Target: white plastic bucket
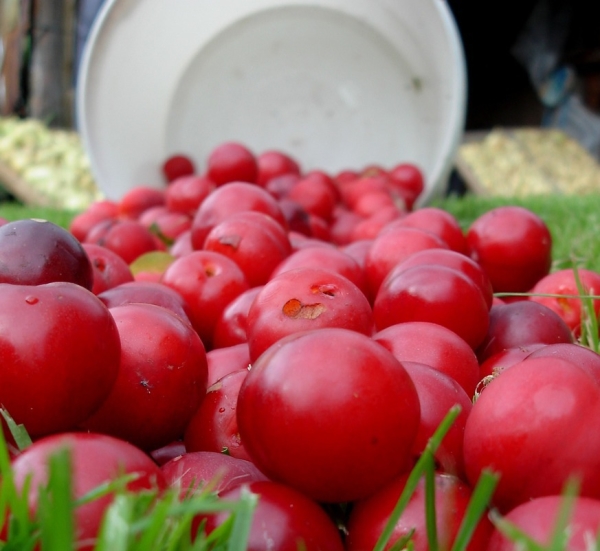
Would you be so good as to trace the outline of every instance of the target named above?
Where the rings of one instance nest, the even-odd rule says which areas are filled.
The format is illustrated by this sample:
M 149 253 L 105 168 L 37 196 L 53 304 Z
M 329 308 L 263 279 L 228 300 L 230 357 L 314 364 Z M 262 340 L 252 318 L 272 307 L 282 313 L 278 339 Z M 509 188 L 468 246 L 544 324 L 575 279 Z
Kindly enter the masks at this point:
M 318 168 L 332 172 L 375 164 L 390 168 L 402 161 L 417 163 L 426 175 L 426 186 L 420 205 L 443 192 L 465 126 L 466 74 L 461 41 L 452 15 L 444 0 L 111 0 L 103 7 L 92 29 L 81 63 L 77 94 L 77 122 L 97 182 L 108 198 L 119 199 L 126 191 L 138 185 L 164 186 L 160 166 L 167 157 L 178 152 L 191 156 L 201 172 L 209 151 L 221 142 L 233 140 L 242 142 L 256 153 L 273 148 L 294 155 L 304 169 Z

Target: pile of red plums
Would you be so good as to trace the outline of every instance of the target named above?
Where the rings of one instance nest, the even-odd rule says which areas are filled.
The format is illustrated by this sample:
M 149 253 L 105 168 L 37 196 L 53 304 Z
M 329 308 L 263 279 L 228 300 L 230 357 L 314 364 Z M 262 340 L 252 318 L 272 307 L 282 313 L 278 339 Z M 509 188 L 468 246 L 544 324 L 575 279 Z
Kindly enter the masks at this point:
M 214 147 L 201 171 L 186 155 L 172 155 L 163 164 L 164 188 L 137 185 L 117 200 L 101 200 L 75 216 L 68 230 L 41 219 L 6 222 L 0 227 L 0 404 L 18 424 L 24 424 L 34 443 L 18 450 L 5 425 L 16 479 L 20 485 L 30 476 L 33 508 L 38 485 L 47 479 L 47 457 L 65 444 L 72 451 L 76 497 L 124 472 L 138 474 L 130 489 L 180 487 L 182 498 L 208 482 L 221 497 L 235 499 L 245 487 L 259 495 L 248 549 L 372 550 L 430 436 L 455 404 L 461 411 L 435 454 L 436 523 L 441 550 L 451 547 L 482 470 L 496 471 L 500 479 L 489 506 L 541 543 L 549 542 L 565 484 L 574 477 L 579 483 L 569 535 L 570 549 L 581 549 L 600 529 L 600 355 L 579 343 L 589 328 L 600 302 L 577 297 L 600 292 L 600 275 L 586 269 L 551 271 L 552 237 L 543 219 L 526 208 L 509 206 L 492 209 L 465 228 L 448 211 L 419 204 L 425 178 L 417 165 L 373 166 L 331 174 L 323 170 L 303 170 L 299 161 L 276 149 L 257 154 L 236 141 Z M 421 482 L 396 526 L 389 545 L 411 533 L 415 551 L 428 550 L 424 502 L 426 490 Z M 90 549 L 111 495 L 77 507 L 75 524 L 82 549 Z M 468 551 L 514 549 L 486 515 L 472 534 Z M 197 519 L 208 532 L 225 521 L 225 512 Z

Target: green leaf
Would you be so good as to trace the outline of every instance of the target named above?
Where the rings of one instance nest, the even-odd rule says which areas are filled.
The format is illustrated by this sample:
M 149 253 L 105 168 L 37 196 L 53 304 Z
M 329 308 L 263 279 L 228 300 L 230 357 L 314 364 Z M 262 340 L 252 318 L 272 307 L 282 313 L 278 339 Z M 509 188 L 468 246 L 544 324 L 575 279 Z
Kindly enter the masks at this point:
M 22 451 L 31 445 L 32 441 L 28 433 L 23 424 L 17 424 L 5 408 L 0 408 L 0 413 L 4 419 L 19 450 Z

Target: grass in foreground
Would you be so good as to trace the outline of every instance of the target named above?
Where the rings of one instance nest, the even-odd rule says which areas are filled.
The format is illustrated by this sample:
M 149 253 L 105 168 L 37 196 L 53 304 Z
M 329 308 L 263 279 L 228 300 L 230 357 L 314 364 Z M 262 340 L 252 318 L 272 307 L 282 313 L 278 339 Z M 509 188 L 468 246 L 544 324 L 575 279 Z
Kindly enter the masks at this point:
M 111 492 L 115 498 L 106 512 L 94 551 L 246 551 L 253 513 L 259 496 L 244 492 L 238 502 L 226 502 L 207 490 L 182 501 L 179 497 L 179 490 L 173 489 L 160 494 L 156 492 L 127 492 L 124 483 L 114 483 L 98 489 L 78 500 L 72 499 L 71 458 L 66 450 L 51 457 L 48 484 L 40 488 L 37 512 L 30 513 L 27 492 L 17 489 L 12 475 L 6 443 L 0 430 L 0 518 L 6 519 L 7 512 L 11 510 L 12 516 L 0 545 L 0 550 L 76 551 L 74 512 L 79 503 L 90 501 Z M 440 425 L 411 473 L 406 486 L 374 550 L 383 551 L 387 545 L 397 522 L 421 479 L 425 478 L 427 531 L 430 549 L 439 550 L 435 525 L 436 520 L 434 482 L 434 455 L 445 435 L 460 412 L 460 407 L 454 406 Z M 451 551 L 464 551 L 482 515 L 487 513 L 489 500 L 497 483 L 497 475 L 485 472 L 476 487 L 467 513 L 462 523 Z M 201 531 L 194 541 L 190 535 L 194 515 L 220 510 L 231 511 L 229 521 L 207 536 Z M 402 544 L 411 547 L 411 533 Z
M 113 502 L 106 511 L 94 551 L 245 551 L 248 545 L 253 513 L 260 497 L 247 492 L 234 502 L 222 500 L 208 490 L 181 500 L 178 489 L 171 489 L 161 494 L 150 491 L 133 493 L 125 490 L 125 481 L 116 481 L 94 490 L 78 500 L 72 498 L 71 458 L 66 449 L 50 458 L 48 483 L 40 488 L 37 512 L 31 513 L 28 503 L 27 482 L 23 491 L 17 490 L 12 474 L 6 442 L 0 429 L 0 518 L 7 522 L 9 510 L 12 516 L 0 535 L 0 551 L 73 551 L 77 549 L 74 512 L 78 505 L 110 493 L 114 495 Z M 487 514 L 497 529 L 525 551 L 565 551 L 569 549 L 569 519 L 578 487 L 570 482 L 565 488 L 564 501 L 549 545 L 541 545 L 488 506 L 499 478 L 494 472 L 484 471 L 473 491 L 469 505 L 451 549 L 440 549 L 436 524 L 434 454 L 460 411 L 460 406 L 451 409 L 430 440 L 424 452 L 411 472 L 406 485 L 373 551 L 385 551 L 396 525 L 420 480 L 424 479 L 427 547 L 432 551 L 465 551 L 482 516 Z M 195 515 L 215 511 L 231 511 L 230 519 L 209 535 L 200 530 L 196 538 L 191 539 L 191 526 Z M 412 540 L 414 531 L 410 531 L 390 548 L 395 551 L 415 549 Z M 600 551 L 600 538 L 596 539 L 590 551 Z

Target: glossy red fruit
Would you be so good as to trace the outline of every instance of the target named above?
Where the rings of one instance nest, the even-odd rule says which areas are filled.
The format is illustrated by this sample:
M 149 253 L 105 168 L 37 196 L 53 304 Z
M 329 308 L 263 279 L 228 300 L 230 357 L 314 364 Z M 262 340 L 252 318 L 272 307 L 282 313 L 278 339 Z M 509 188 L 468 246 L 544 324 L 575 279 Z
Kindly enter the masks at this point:
M 422 170 L 414 163 L 405 162 L 397 165 L 387 172 L 390 180 L 390 185 L 399 196 L 404 200 L 407 210 L 412 210 L 425 188 L 425 180 Z
M 368 284 L 370 296 L 374 298 L 385 278 L 395 266 L 413 254 L 419 251 L 438 248 L 447 249 L 447 245 L 441 238 L 430 232 L 424 230 L 408 227 L 399 227 L 387 229 L 387 225 L 374 240 L 367 253 L 365 261 L 365 272 Z
M 151 457 L 157 465 L 162 466 L 171 460 L 186 453 L 185 446 L 182 440 L 176 440 L 149 452 Z
M 391 227 L 411 227 L 428 231 L 437 235 L 448 245 L 449 249 L 462 254 L 467 254 L 468 250 L 466 237 L 458 220 L 449 212 L 437 207 L 423 207 L 407 214 L 391 224 Z
M 258 168 L 258 174 L 256 179 L 256 183 L 263 187 L 267 186 L 270 181 L 277 177 L 291 174 L 299 176 L 301 172 L 300 167 L 297 161 L 289 155 L 278 150 L 268 150 L 259 154 L 256 159 Z
M 91 291 L 93 284 L 93 271 L 91 263 L 80 242 L 67 230 L 49 221 L 33 219 L 24 219 L 0 225 L 0 282 L 21 285 L 38 285 L 58 281 L 73 282 Z
M 163 284 L 157 282 L 143 281 L 133 281 L 124 283 L 100 293 L 98 297 L 108 308 L 112 308 L 125 305 L 125 304 L 138 303 L 152 304 L 169 309 L 184 321 L 189 322 L 189 309 L 188 305 L 184 299 L 179 293 Z
M 148 186 L 138 185 L 125 192 L 118 204 L 119 210 L 119 216 L 135 220 L 146 210 L 152 207 L 165 205 L 165 194 L 164 189 L 160 189 Z
M 460 412 L 435 453 L 435 459 L 438 469 L 442 472 L 454 475 L 466 481 L 463 454 L 463 444 L 465 424 L 472 407 L 472 396 L 468 395 L 458 382 L 443 372 L 425 364 L 405 361 L 401 362 L 415 385 L 419 398 L 421 417 L 419 428 L 413 447 L 413 454 L 416 461 L 423 453 L 429 441 L 453 406 L 460 406 Z
M 120 340 L 115 322 L 106 306 L 91 292 L 76 284 L 57 282 L 38 286 L 0 284 L 0 355 L 3 359 L 0 368 L 0 401 L 17 423 L 23 424 L 33 438 L 75 428 L 95 411 L 107 397 L 117 377 L 120 357 Z
M 136 220 L 128 220 L 122 219 L 95 226 L 89 232 L 85 242 L 104 246 L 120 256 L 127 264 L 130 264 L 143 254 L 159 249 L 159 244 L 154 234 L 146 227 Z
M 269 193 L 279 200 L 286 199 L 293 186 L 301 179 L 300 175 L 293 173 L 288 174 L 283 174 L 270 179 L 264 187 Z M 298 203 L 294 202 L 296 204 L 301 208 Z
M 600 384 L 600 354 L 585 346 L 575 343 L 556 343 L 535 347 L 529 355 L 530 358 L 558 358 L 572 362 L 592 376 L 597 383 Z
M 327 241 L 324 241 L 318 238 L 314 237 L 309 237 L 303 234 L 293 231 L 289 231 L 288 236 L 294 252 L 304 248 L 321 247 L 329 249 L 332 249 L 336 246 Z M 310 232 L 312 236 L 312 229 Z
M 539 216 L 527 209 L 517 206 L 501 206 L 493 209 L 478 217 L 467 230 L 467 243 L 471 257 L 483 267 L 489 277 L 495 292 L 527 292 L 543 277 L 548 274 L 551 265 L 552 237 L 546 224 Z
M 352 212 L 362 217 L 369 217 L 387 208 L 397 208 L 391 195 L 388 191 L 373 191 L 364 194 L 355 202 Z
M 219 494 L 225 500 L 239 500 L 242 491 L 248 491 L 258 496 L 246 549 L 250 551 L 261 551 L 267 549 L 276 549 L 280 551 L 296 551 L 300 548 L 309 551 L 343 551 L 344 547 L 337 526 L 320 506 L 302 494 L 286 486 L 269 481 L 255 481 Z M 229 517 L 229 513 L 225 512 L 208 517 L 206 528 L 209 534 Z
M 292 187 L 287 196 L 288 198 L 297 202 L 308 213 L 328 221 L 331 219 L 334 209 L 338 201 L 338 195 L 334 184 L 330 177 L 323 172 L 313 171 L 303 177 Z
M 388 223 L 399 218 L 402 214 L 395 205 L 394 207 L 387 207 L 361 221 L 356 224 L 351 233 L 351 241 L 370 239 L 375 239 Z
M 103 200 L 92 203 L 87 209 L 73 217 L 68 228 L 78 241 L 83 242 L 86 238 L 87 234 L 91 228 L 101 221 L 115 219 L 119 216 L 119 207 L 117 202 L 110 200 Z
M 188 305 L 190 321 L 204 343 L 207 350 L 213 348 L 213 336 L 217 322 L 225 307 L 242 293 L 250 288 L 242 271 L 234 261 L 219 253 L 211 251 L 194 251 L 173 261 L 162 276 L 161 283 L 178 292 L 184 299 Z
M 295 269 L 304 268 L 313 268 L 329 270 L 339 274 L 345 277 L 351 281 L 367 295 L 366 280 L 363 269 L 353 257 L 341 250 L 336 248 L 318 247 L 306 247 L 296 251 L 281 262 L 273 272 L 272 277 L 275 277 L 282 273 Z
M 182 496 L 203 492 L 209 490 L 218 494 L 231 490 L 237 486 L 255 481 L 268 479 L 256 467 L 252 462 L 232 457 L 224 453 L 207 451 L 197 451 L 195 452 L 187 452 L 180 456 L 176 457 L 164 464 L 161 468 L 163 474 L 169 486 L 180 490 Z
M 186 231 L 191 230 L 192 216 L 186 213 L 170 211 L 165 207 L 153 207 L 158 210 L 153 215 L 147 211 L 140 216 L 139 221 L 145 226 L 166 246 L 170 246 L 177 238 L 181 234 Z M 147 213 L 150 216 L 146 217 Z
M 480 362 L 484 361 L 495 354 L 506 349 L 537 344 L 569 343 L 573 341 L 573 336 L 569 328 L 562 318 L 549 308 L 539 303 L 530 301 L 519 301 L 512 303 L 493 306 L 490 310 L 488 331 L 476 351 Z
M 332 220 L 330 224 L 331 241 L 338 246 L 342 247 L 352 243 L 352 234 L 357 225 L 363 221 L 366 218 L 348 209 L 344 206 L 338 205 L 334 211 Z
M 348 533 L 346 543 L 346 551 L 372 551 L 378 541 L 407 482 L 407 475 L 400 477 L 370 497 L 355 504 L 351 512 L 347 527 Z M 472 495 L 470 487 L 456 477 L 438 472 L 435 476 L 435 494 L 436 530 L 440 549 L 450 549 L 454 543 Z M 411 541 L 415 551 L 429 551 L 429 546 L 425 512 L 425 484 L 422 478 L 395 526 L 386 549 L 391 549 L 393 544 L 413 531 Z M 467 551 L 478 551 L 485 550 L 493 529 L 491 522 L 484 515 L 477 525 L 466 547 Z
M 191 238 L 194 249 L 202 249 L 207 235 L 213 227 L 235 213 L 247 211 L 257 211 L 271 216 L 284 227 L 286 227 L 286 221 L 280 206 L 276 199 L 264 189 L 258 186 L 242 182 L 232 182 L 218 188 L 207 197 L 198 209 L 192 223 L 192 233 Z
M 165 191 L 165 205 L 169 210 L 194 215 L 200 205 L 216 187 L 214 182 L 204 177 L 193 175 L 179 177 L 171 182 Z
M 164 307 L 148 304 L 137 303 L 110 308 L 118 329 L 122 347 L 118 377 L 109 394 L 100 407 L 83 425 L 88 430 L 109 434 L 128 441 L 145 450 L 152 451 L 182 436 L 187 424 L 201 403 L 206 393 L 207 369 L 206 352 L 199 337 L 189 324 Z
M 246 342 L 240 344 L 219 348 L 215 348 L 207 353 L 208 375 L 207 385 L 211 386 L 223 377 L 232 372 L 241 369 L 248 369 L 250 366 L 250 361 L 249 348 Z
M 187 254 L 194 250 L 191 241 L 191 228 L 181 233 L 174 241 L 168 249 L 169 254 L 171 254 L 174 258 L 178 258 Z
M 341 247 L 341 250 L 356 260 L 359 265 L 364 271 L 364 268 L 368 251 L 373 241 L 369 239 L 364 239 L 362 240 L 358 240 Z
M 292 253 L 291 245 L 287 233 L 282 226 L 271 217 L 261 212 L 248 211 L 232 214 L 211 229 L 204 242 L 203 249 L 220 253 L 234 261 L 242 271 L 250 287 L 261 286 L 267 282 L 276 267 Z
M 237 406 L 238 425 L 242 442 L 253 461 L 269 478 L 293 487 L 317 501 L 336 502 L 352 501 L 368 496 L 408 468 L 412 460 L 411 451 L 418 429 L 420 416 L 419 401 L 415 387 L 407 372 L 393 355 L 367 336 L 347 329 L 325 328 L 293 334 L 273 345 L 254 362 L 240 389 Z
M 351 169 L 344 169 L 334 175 L 334 180 L 339 187 L 344 184 L 352 181 L 360 177 L 359 171 Z
M 309 213 L 308 219 L 311 235 L 314 239 L 323 241 L 324 242 L 331 242 L 331 235 L 329 225 L 327 221 L 319 216 Z
M 394 324 L 412 321 L 425 321 L 441 325 L 455 332 L 474 349 L 478 347 L 486 336 L 489 322 L 489 314 L 488 307 L 478 287 L 474 282 L 459 271 L 444 266 L 422 265 L 412 267 L 385 280 L 378 292 L 374 302 L 373 313 L 376 327 L 379 331 Z
M 388 186 L 387 177 L 374 175 L 372 176 L 363 176 L 351 179 L 338 185 L 343 202 L 350 210 L 354 210 L 356 204 L 365 194 L 374 193 L 388 193 Z
M 213 344 L 214 348 L 230 347 L 243 343 L 247 343 L 247 319 L 250 307 L 255 298 L 261 290 L 262 286 L 253 287 L 242 293 L 228 304 L 223 310 L 216 323 L 213 340 Z
M 483 469 L 490 469 L 501 475 L 491 502 L 504 512 L 537 497 L 560 494 L 568 480 L 573 477 L 578 477 L 580 495 L 600 499 L 600 472 L 597 467 L 597 459 L 600 453 L 600 438 L 594 421 L 600 418 L 600 388 L 587 372 L 570 362 L 557 358 L 527 358 L 505 370 L 482 390 L 466 422 L 464 445 L 465 466 L 469 481 L 474 485 Z M 561 442 L 569 445 L 556 445 Z
M 217 146 L 210 151 L 207 160 L 206 176 L 218 186 L 221 186 L 230 182 L 243 182 L 256 183 L 258 175 L 258 164 L 255 156 L 247 147 L 240 143 L 234 142 L 226 142 Z
M 304 235 L 308 237 L 312 237 L 312 231 L 309 214 L 296 202 L 290 199 L 284 198 L 280 198 L 278 201 L 283 214 L 286 221 L 289 232 L 295 232 Z
M 158 206 L 154 206 L 147 209 L 140 214 L 137 220 L 143 225 L 148 228 L 150 228 L 155 225 L 158 219 L 163 215 L 173 213 L 164 205 L 160 205 Z
M 514 348 L 508 348 L 494 354 L 485 360 L 480 365 L 480 379 L 482 380 L 487 377 L 495 377 L 511 366 L 523 360 L 529 356 L 537 349 L 543 347 L 550 346 L 540 343 L 518 346 Z
M 374 334 L 373 339 L 394 354 L 397 359 L 402 362 L 406 361 L 415 362 L 428 365 L 451 377 L 464 389 L 468 396 L 472 397 L 479 379 L 479 367 L 476 355 L 468 343 L 454 331 L 437 323 L 422 321 L 410 321 L 392 325 Z
M 92 292 L 97 295 L 107 290 L 124 283 L 134 281 L 134 277 L 128 264 L 119 255 L 107 248 L 93 243 L 84 243 L 83 247 L 90 260 L 93 270 L 93 281 Z
M 581 336 L 582 321 L 586 319 L 586 309 L 585 302 L 579 297 L 583 295 L 600 295 L 600 273 L 585 269 L 577 269 L 577 274 L 573 268 L 555 271 L 543 277 L 533 286 L 529 300 L 543 304 L 553 310 L 564 320 L 576 337 Z M 600 299 L 589 299 L 594 313 L 597 318 L 600 314 Z M 559 295 L 557 296 L 542 296 L 544 295 Z
M 78 432 L 52 435 L 35 442 L 16 458 L 11 465 L 18 492 L 23 489 L 27 480 L 29 484 L 29 501 L 32 511 L 49 504 L 38 504 L 39 487 L 48 483 L 50 457 L 65 450 L 71 455 L 73 500 L 78 500 L 104 484 L 115 481 L 124 475 L 133 475 L 133 480 L 125 486 L 131 491 L 151 490 L 160 492 L 166 488 L 167 484 L 161 471 L 148 455 L 129 443 L 104 435 Z M 74 513 L 74 526 L 77 549 L 89 551 L 95 548 L 96 540 L 105 512 L 114 500 L 114 491 L 76 507 Z
M 247 460 L 251 460 L 240 437 L 236 415 L 236 407 L 239 390 L 248 372 L 247 367 L 228 374 L 220 379 L 207 389 L 206 395 L 187 425 L 184 435 L 186 450 L 191 451 L 210 451 L 226 453 L 234 457 Z
M 404 270 L 414 266 L 426 264 L 442 265 L 459 271 L 468 277 L 479 287 L 488 307 L 491 307 L 494 299 L 493 289 L 489 278 L 481 266 L 469 257 L 465 255 L 449 249 L 433 248 L 435 249 L 427 249 L 413 253 L 393 268 L 388 275 L 390 278 Z
M 300 268 L 285 272 L 272 279 L 266 284 L 255 298 L 248 312 L 247 331 L 251 360 L 255 360 L 270 346 L 285 336 L 301 331 L 327 327 L 339 327 L 352 330 L 370 336 L 373 328 L 372 310 L 363 292 L 347 278 L 329 271 L 312 268 Z
M 182 154 L 173 154 L 166 159 L 161 167 L 164 178 L 167 183 L 172 183 L 178 178 L 195 174 L 195 166 L 193 160 L 188 155 Z
M 561 509 L 565 504 L 565 497 L 557 495 L 533 499 L 515 508 L 504 516 L 504 520 L 519 528 L 536 543 L 542 546 L 550 545 L 556 529 L 559 524 L 559 517 Z M 591 541 L 595 541 L 600 528 L 600 500 L 577 496 L 572 503 L 568 520 L 564 527 L 565 547 L 572 551 L 587 551 Z M 498 530 L 494 530 L 487 551 L 516 551 L 517 545 Z

